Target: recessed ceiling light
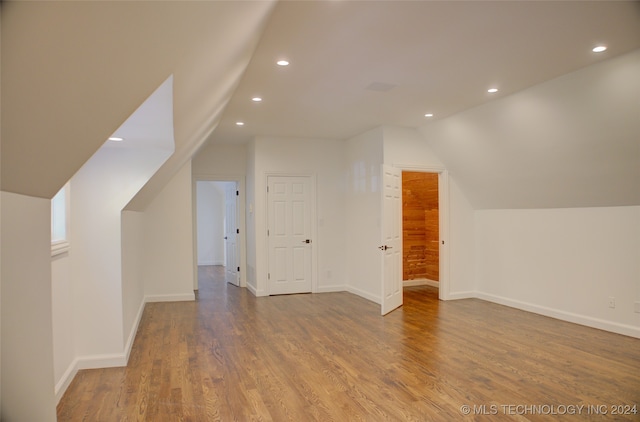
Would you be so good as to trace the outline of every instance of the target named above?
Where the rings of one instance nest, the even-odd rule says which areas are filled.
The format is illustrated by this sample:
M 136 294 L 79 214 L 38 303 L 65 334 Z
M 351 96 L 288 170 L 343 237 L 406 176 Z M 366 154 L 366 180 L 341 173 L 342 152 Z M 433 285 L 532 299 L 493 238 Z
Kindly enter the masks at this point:
M 425 117 L 432 117 L 435 115 L 432 113 L 429 113 L 425 114 Z
M 596 53 L 605 52 L 603 51 L 607 50 L 607 47 L 603 45 L 600 45 L 593 48 L 592 51 Z
M 120 137 L 109 137 L 108 140 L 111 141 L 119 142 L 124 141 L 124 138 Z
M 277 65 L 282 66 L 288 66 L 290 64 L 289 61 L 285 60 L 279 60 L 278 62 L 277 60 Z
M 240 126 L 244 126 L 244 122 L 239 121 L 235 123 L 237 124 L 235 125 Z
M 498 92 L 498 89 L 496 88 L 491 88 L 486 91 L 489 93 L 494 93 Z
M 258 97 L 254 97 L 253 96 L 252 101 L 257 102 L 261 102 L 262 100 L 262 98 Z

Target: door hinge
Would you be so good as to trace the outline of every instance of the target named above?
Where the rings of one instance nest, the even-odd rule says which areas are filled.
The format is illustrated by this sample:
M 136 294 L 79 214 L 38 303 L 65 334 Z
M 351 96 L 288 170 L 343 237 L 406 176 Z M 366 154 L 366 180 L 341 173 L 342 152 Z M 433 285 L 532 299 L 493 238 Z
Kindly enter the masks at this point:
M 237 272 L 240 272 L 240 268 L 239 265 L 237 268 Z
M 267 231 L 267 236 L 271 235 L 270 234 L 270 232 L 268 229 Z
M 269 193 L 269 186 L 266 187 L 266 192 Z
M 239 192 L 240 191 L 236 190 L 236 196 L 239 196 Z
M 270 273 L 268 273 L 268 280 L 270 280 Z
M 240 228 L 236 229 L 236 233 L 239 234 L 240 233 L 239 229 Z

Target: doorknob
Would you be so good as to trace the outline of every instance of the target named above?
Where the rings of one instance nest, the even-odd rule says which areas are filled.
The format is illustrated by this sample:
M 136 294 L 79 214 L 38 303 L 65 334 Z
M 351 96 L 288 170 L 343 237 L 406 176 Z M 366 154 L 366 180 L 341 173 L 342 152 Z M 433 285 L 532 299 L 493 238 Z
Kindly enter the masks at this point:
M 392 249 L 392 247 L 391 246 L 383 245 L 378 248 L 381 250 L 386 251 L 388 249 Z
M 302 243 L 305 243 L 308 244 L 313 242 L 309 239 L 305 239 L 307 240 L 303 240 Z

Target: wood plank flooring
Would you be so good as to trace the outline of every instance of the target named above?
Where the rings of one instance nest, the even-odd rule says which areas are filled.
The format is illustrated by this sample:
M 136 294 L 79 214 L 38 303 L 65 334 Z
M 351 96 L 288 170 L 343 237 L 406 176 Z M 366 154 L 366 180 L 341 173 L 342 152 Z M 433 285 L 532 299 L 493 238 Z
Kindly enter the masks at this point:
M 437 289 L 428 286 L 406 288 L 403 307 L 382 318 L 377 305 L 350 293 L 307 294 L 256 298 L 244 289 L 223 283 L 222 267 L 200 267 L 200 289 L 196 302 L 152 303 L 145 308 L 128 367 L 79 371 L 58 406 L 58 421 L 348 421 L 557 420 L 640 420 L 640 415 L 631 413 L 634 405 L 640 407 L 640 340 L 551 319 L 474 299 L 445 302 L 437 301 Z M 627 415 L 611 415 L 616 409 Z

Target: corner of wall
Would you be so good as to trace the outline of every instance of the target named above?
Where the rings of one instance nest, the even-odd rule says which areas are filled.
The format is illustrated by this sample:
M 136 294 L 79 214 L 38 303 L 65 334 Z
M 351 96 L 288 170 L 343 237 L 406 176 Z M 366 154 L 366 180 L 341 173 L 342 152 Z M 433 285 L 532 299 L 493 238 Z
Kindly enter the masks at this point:
M 1 192 L 2 217 L 1 224 L 2 238 L 0 255 L 2 286 L 2 349 L 1 353 L 2 387 L 2 420 L 56 421 L 54 388 L 53 347 L 51 318 L 52 314 L 50 212 L 50 200 Z
M 144 295 L 150 300 L 162 300 L 163 298 L 174 297 L 184 300 L 194 300 L 194 256 L 193 233 L 192 190 L 191 161 L 185 164 L 158 194 L 142 213 L 142 248 L 143 252 L 141 272 L 144 286 Z

